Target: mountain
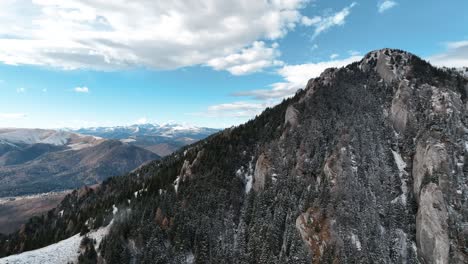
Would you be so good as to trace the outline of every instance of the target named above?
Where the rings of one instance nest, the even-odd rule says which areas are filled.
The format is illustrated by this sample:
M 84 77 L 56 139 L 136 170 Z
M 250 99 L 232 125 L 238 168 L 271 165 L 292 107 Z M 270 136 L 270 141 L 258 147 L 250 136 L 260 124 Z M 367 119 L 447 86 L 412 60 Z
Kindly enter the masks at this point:
M 34 129 L 0 129 L 0 197 L 24 195 L 77 188 L 82 186 L 96 184 L 109 177 L 126 173 L 151 160 L 158 159 L 159 156 L 144 149 L 115 140 L 110 140 L 63 131 Z
M 164 125 L 154 124 L 137 124 L 128 126 L 102 127 L 83 128 L 76 130 L 71 130 L 79 134 L 96 136 L 108 139 L 116 139 L 126 143 L 144 148 L 153 152 L 161 156 L 166 156 L 172 153 L 181 147 L 205 138 L 219 131 L 218 129 L 182 125 L 173 123 L 163 124 Z
M 94 189 L 84 188 L 67 196 L 60 205 L 45 216 L 33 218 L 17 232 L 0 238 L 0 255 L 8 255 L 30 250 L 37 250 L 1 259 L 4 263 L 36 256 L 44 258 L 61 248 L 65 252 L 79 252 L 75 241 L 82 239 L 78 261 L 82 263 L 165 263 L 468 263 L 468 187 L 467 183 L 468 163 L 468 127 L 467 104 L 468 80 L 457 71 L 436 68 L 414 55 L 400 50 L 384 49 L 370 52 L 360 61 L 339 69 L 328 69 L 317 78 L 310 80 L 305 89 L 243 125 L 225 130 L 195 144 L 188 146 L 161 160 L 152 162 L 125 176 L 110 178 Z M 91 238 L 99 235 L 96 248 L 86 237 L 87 232 Z

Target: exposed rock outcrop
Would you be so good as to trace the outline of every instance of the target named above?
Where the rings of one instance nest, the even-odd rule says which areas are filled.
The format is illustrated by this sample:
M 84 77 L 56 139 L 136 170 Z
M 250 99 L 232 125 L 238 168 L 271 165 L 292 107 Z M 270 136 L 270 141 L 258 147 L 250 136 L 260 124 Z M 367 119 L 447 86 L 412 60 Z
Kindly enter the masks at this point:
M 293 127 L 297 125 L 298 123 L 298 111 L 293 107 L 295 106 L 289 106 L 286 111 L 285 118 L 285 124 L 289 124 L 288 123 Z
M 428 263 L 435 263 L 442 264 L 449 263 L 449 255 L 450 243 L 448 233 L 448 213 L 443 195 L 439 187 L 434 183 L 429 183 L 421 191 L 419 206 L 416 221 L 416 236 L 418 248 L 422 259 L 423 259 Z
M 266 181 L 267 181 L 267 177 L 269 177 L 269 173 L 271 166 L 270 162 L 264 154 L 261 154 L 257 160 L 255 167 L 253 185 L 254 190 L 258 192 L 264 189 Z

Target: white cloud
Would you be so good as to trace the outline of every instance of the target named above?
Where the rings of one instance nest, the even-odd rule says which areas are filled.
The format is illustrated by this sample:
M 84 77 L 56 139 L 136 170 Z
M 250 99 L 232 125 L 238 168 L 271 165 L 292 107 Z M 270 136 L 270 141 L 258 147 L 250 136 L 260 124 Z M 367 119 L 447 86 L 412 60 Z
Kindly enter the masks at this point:
M 25 88 L 21 88 L 23 87 L 19 88 L 16 89 L 17 93 L 24 93 L 26 91 Z
M 81 87 L 76 87 L 73 89 L 75 92 L 82 93 L 89 93 L 89 88 L 85 86 Z
M 308 16 L 303 16 L 301 19 L 301 23 L 306 26 L 310 26 L 318 24 L 322 19 L 320 16 L 316 16 L 312 18 L 306 17 Z
M 302 21 L 300 11 L 309 0 L 274 0 L 270 1 L 228 0 L 224 1 L 214 0 L 142 0 L 138 1 L 116 0 L 111 1 L 71 0 L 1 0 L 0 5 L 0 62 L 16 65 L 23 64 L 52 66 L 66 69 L 89 68 L 106 70 L 124 67 L 141 66 L 162 69 L 170 69 L 187 66 L 205 64 L 213 59 L 226 57 L 232 54 L 243 54 L 242 49 L 258 40 L 273 41 L 281 38 Z M 246 69 L 239 68 L 239 72 L 262 68 L 264 62 L 252 62 Z
M 428 57 L 429 62 L 437 66 L 454 67 L 458 68 L 461 67 L 468 67 L 468 40 L 453 42 L 446 43 L 446 50 L 445 52 Z
M 334 60 L 335 59 L 339 57 L 339 55 L 340 54 L 334 53 L 330 55 L 330 59 Z
M 342 67 L 359 60 L 363 57 L 361 56 L 352 56 L 342 60 L 333 60 L 315 63 L 311 63 L 296 65 L 288 65 L 278 70 L 278 74 L 283 77 L 284 81 L 272 84 L 270 89 L 266 89 L 235 93 L 234 96 L 250 96 L 256 99 L 261 100 L 283 98 L 294 95 L 297 90 L 305 87 L 309 79 L 317 77 L 327 68 L 338 67 Z
M 214 118 L 221 118 L 225 117 L 246 119 L 251 118 L 259 114 L 267 107 L 273 106 L 276 103 L 272 101 L 260 102 L 251 102 L 239 101 L 237 102 L 228 103 L 213 105 L 208 107 L 207 111 L 200 113 L 192 113 L 191 115 L 207 117 Z
M 0 113 L 0 120 L 10 120 L 21 119 L 27 117 L 27 115 L 23 113 Z
M 306 26 L 311 26 L 315 27 L 314 33 L 312 37 L 313 38 L 317 37 L 320 34 L 335 26 L 339 26 L 344 25 L 346 21 L 346 17 L 351 13 L 351 9 L 357 4 L 354 1 L 352 4 L 344 8 L 340 11 L 327 16 L 322 17 L 318 16 L 310 18 L 303 16 L 301 19 L 301 23 Z
M 386 0 L 384 1 L 380 1 L 377 6 L 378 8 L 378 12 L 381 13 L 382 13 L 398 5 L 398 3 L 394 1 L 390 0 Z
M 280 55 L 277 43 L 273 43 L 271 47 L 267 47 L 263 41 L 255 41 L 252 46 L 241 50 L 240 52 L 223 57 L 212 59 L 206 64 L 217 70 L 226 70 L 235 75 L 242 75 L 260 71 L 264 68 L 283 65 L 283 62 L 277 59 Z

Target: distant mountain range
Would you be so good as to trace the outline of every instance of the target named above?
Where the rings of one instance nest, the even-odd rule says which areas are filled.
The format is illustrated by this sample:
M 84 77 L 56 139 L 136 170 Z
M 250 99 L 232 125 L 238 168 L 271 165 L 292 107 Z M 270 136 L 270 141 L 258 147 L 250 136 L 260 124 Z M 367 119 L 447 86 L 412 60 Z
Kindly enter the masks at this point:
M 100 182 L 108 177 L 127 173 L 148 161 L 161 158 L 158 155 L 145 149 L 116 140 L 111 140 L 64 131 L 36 129 L 0 129 L 0 197 L 22 195 L 77 188 L 82 186 L 95 184 Z
M 121 175 L 131 171 L 148 161 L 157 159 L 170 154 L 181 147 L 195 142 L 219 131 L 215 129 L 195 127 L 176 124 L 159 125 L 155 124 L 139 124 L 127 126 L 82 128 L 77 130 L 67 129 L 54 130 L 40 129 L 0 129 L 0 197 L 23 195 L 70 189 L 98 183 L 110 176 Z
M 168 124 L 138 124 L 127 126 L 105 127 L 98 127 L 84 128 L 70 131 L 84 135 L 88 135 L 100 137 L 108 139 L 115 139 L 126 143 L 144 148 L 153 152 L 161 156 L 166 156 L 183 146 L 190 144 L 207 137 L 219 131 L 219 129 L 181 125 L 181 124 L 170 123 Z

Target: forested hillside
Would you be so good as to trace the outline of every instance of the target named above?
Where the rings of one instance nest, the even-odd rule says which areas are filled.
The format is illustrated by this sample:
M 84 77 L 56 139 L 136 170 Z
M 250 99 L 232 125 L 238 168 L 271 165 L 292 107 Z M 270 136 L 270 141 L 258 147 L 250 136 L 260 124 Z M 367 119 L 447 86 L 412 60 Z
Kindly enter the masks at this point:
M 464 263 L 468 261 L 467 243 L 468 225 L 467 150 L 468 135 L 467 102 L 468 80 L 456 71 L 435 68 L 414 55 L 400 50 L 385 49 L 368 53 L 362 60 L 340 69 L 328 69 L 318 78 L 310 80 L 305 89 L 243 125 L 225 130 L 125 176 L 108 179 L 96 189 L 80 189 L 67 196 L 60 206 L 42 217 L 34 218 L 16 233 L 0 239 L 0 254 L 4 256 L 41 247 L 113 222 L 110 231 L 98 248 L 87 242 L 80 261 L 84 263 L 377 263 Z

